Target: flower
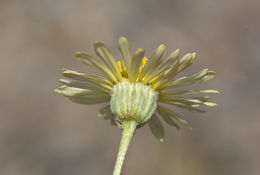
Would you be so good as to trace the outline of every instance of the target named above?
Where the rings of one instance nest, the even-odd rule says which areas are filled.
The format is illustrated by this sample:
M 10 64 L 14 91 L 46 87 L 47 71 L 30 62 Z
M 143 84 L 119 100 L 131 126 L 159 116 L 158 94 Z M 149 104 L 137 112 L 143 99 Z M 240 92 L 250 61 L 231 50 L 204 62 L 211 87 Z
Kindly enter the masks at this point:
M 185 95 L 200 93 L 220 93 L 215 90 L 180 90 L 176 88 L 194 84 L 209 80 L 215 76 L 215 72 L 205 69 L 193 75 L 176 78 L 176 75 L 188 67 L 193 63 L 196 53 L 188 53 L 181 57 L 179 49 L 175 50 L 166 57 L 166 46 L 162 43 L 148 59 L 144 56 L 144 49 L 140 48 L 132 55 L 128 40 L 123 37 L 119 37 L 119 49 L 123 58 L 122 62 L 116 62 L 108 48 L 102 42 L 98 41 L 94 43 L 94 48 L 96 53 L 101 59 L 101 61 L 84 52 L 77 52 L 76 56 L 80 61 L 89 66 L 99 70 L 105 77 L 87 74 L 73 70 L 63 69 L 63 76 L 73 80 L 61 79 L 60 81 L 63 85 L 54 91 L 65 96 L 76 103 L 83 104 L 94 104 L 108 102 L 110 103 L 99 111 L 98 116 L 104 119 L 110 119 L 112 123 L 118 125 L 123 131 L 119 150 L 114 170 L 113 175 L 120 175 L 125 156 L 130 142 L 136 128 L 141 127 L 147 123 L 155 137 L 163 142 L 164 132 L 164 128 L 158 116 L 160 116 L 166 123 L 179 129 L 177 121 L 181 122 L 190 129 L 192 129 L 186 120 L 175 112 L 160 104 L 166 104 L 176 106 L 192 112 L 206 112 L 197 108 L 203 105 L 210 106 L 217 106 L 212 102 L 208 102 L 209 96 L 190 97 Z
M 144 57 L 144 49 L 140 48 L 132 55 L 128 40 L 123 37 L 119 37 L 119 49 L 123 58 L 122 62 L 116 62 L 108 48 L 102 42 L 98 41 L 94 43 L 95 52 L 101 59 L 101 61 L 84 52 L 77 52 L 75 55 L 80 61 L 89 66 L 99 70 L 105 77 L 87 74 L 73 70 L 63 69 L 63 76 L 73 80 L 59 79 L 63 85 L 54 91 L 65 96 L 74 102 L 82 104 L 94 104 L 106 102 L 110 102 L 110 104 L 100 110 L 98 116 L 107 119 L 121 127 L 123 120 L 133 120 L 137 121 L 137 127 L 140 127 L 147 123 L 155 137 L 162 141 L 164 136 L 164 130 L 161 122 L 158 116 L 160 116 L 166 123 L 179 129 L 179 125 L 175 121 L 179 121 L 191 129 L 187 121 L 175 112 L 160 104 L 168 104 L 182 108 L 192 112 L 206 112 L 197 108 L 202 105 L 211 106 L 216 106 L 216 103 L 208 102 L 209 96 L 191 97 L 187 97 L 188 94 L 203 93 L 220 93 L 215 90 L 184 90 L 174 89 L 181 87 L 198 83 L 209 80 L 215 76 L 215 72 L 205 69 L 193 75 L 183 77 L 175 79 L 176 75 L 188 67 L 193 63 L 196 53 L 188 53 L 181 57 L 179 49 L 175 50 L 166 57 L 166 46 L 162 43 L 149 58 Z

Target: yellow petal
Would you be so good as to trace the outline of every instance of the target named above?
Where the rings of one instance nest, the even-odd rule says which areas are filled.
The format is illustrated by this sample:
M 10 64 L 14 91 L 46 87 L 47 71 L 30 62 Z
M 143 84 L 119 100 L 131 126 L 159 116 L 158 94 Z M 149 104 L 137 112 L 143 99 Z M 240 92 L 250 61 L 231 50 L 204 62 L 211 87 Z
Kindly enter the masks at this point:
M 110 119 L 113 118 L 113 115 L 110 109 L 110 105 L 108 105 L 106 106 L 101 109 L 100 110 L 98 114 L 98 117 L 102 118 L 106 120 L 106 119 Z
M 106 93 L 96 90 L 84 89 L 79 88 L 71 87 L 64 85 L 60 87 L 56 89 L 55 88 L 55 92 L 56 92 L 65 96 L 70 97 L 80 96 L 89 95 L 101 95 L 101 94 L 105 96 L 105 94 L 109 95 L 110 94 Z
M 217 106 L 217 104 L 212 102 L 204 102 L 203 104 L 207 106 Z
M 113 72 L 105 65 L 101 62 L 96 59 L 90 55 L 86 53 L 82 52 L 76 52 L 76 54 L 75 54 L 78 59 L 85 64 L 95 68 L 99 70 L 106 75 L 109 79 L 115 83 L 119 82 L 118 81 L 118 80 L 115 76 Z
M 62 69 L 64 70 L 63 75 L 63 76 L 76 80 L 87 82 L 94 84 L 98 86 L 101 86 L 106 89 L 110 90 L 112 88 L 113 84 L 108 80 L 102 77 L 95 75 L 86 74 L 82 72 L 74 71 L 66 69 Z
M 185 103 L 174 101 L 165 101 L 161 103 L 163 103 L 168 104 L 182 108 L 187 110 L 191 112 L 198 112 L 202 113 L 206 112 L 206 111 L 195 108 L 201 106 L 200 104 L 191 104 L 189 105 Z
M 178 65 L 177 71 L 178 73 L 182 71 L 191 65 L 194 61 L 196 55 L 195 51 L 194 53 L 189 53 L 183 56 L 180 60 L 179 67 Z
M 110 100 L 110 96 L 96 95 L 92 95 L 90 96 L 91 95 L 87 96 L 73 97 L 72 97 L 69 99 L 76 103 L 83 104 L 95 104 L 102 103 L 106 102 Z
M 118 67 L 115 60 L 109 50 L 102 42 L 98 41 L 97 40 L 94 44 L 95 51 L 96 53 L 105 63 L 112 71 L 119 81 L 123 80 L 122 79 L 122 77 Z
M 203 90 L 199 92 L 206 93 L 221 93 L 219 91 L 215 90 Z
M 170 117 L 171 116 L 166 113 L 160 110 L 157 111 L 166 123 L 170 125 L 175 127 L 175 128 L 179 130 L 181 128 L 173 121 L 174 120 Z
M 162 124 L 158 117 L 154 114 L 150 120 L 148 122 L 149 127 L 152 133 L 156 138 L 162 142 L 163 141 L 164 133 L 164 129 Z
M 173 81 L 168 83 L 167 88 L 175 88 L 183 86 L 190 85 L 202 82 L 202 81 L 206 81 L 214 77 L 215 76 L 215 72 L 211 71 L 208 71 L 208 69 L 205 69 L 193 75 L 189 76 L 182 77 L 177 79 Z
M 199 91 L 191 90 L 166 90 L 168 91 L 163 91 L 160 93 L 166 96 L 169 95 L 176 95 L 187 94 L 202 93 L 219 93 L 219 91 L 215 90 L 203 90 Z
M 156 67 L 145 79 L 144 82 L 145 84 L 149 82 L 151 80 L 152 82 L 154 78 L 163 72 L 169 69 L 178 58 L 180 50 L 181 49 L 178 49 L 176 50 L 170 54 L 170 55 L 167 59 L 163 60 L 163 62 Z
M 72 81 L 64 79 L 61 79 L 58 81 L 65 85 L 72 87 L 85 89 L 98 90 L 102 91 L 103 92 L 110 93 L 111 89 L 111 87 L 107 85 L 101 83 L 99 84 L 92 83 L 86 82 Z
M 131 71 L 130 70 L 132 59 L 132 57 L 130 45 L 128 41 L 125 37 L 120 37 L 118 42 L 119 44 L 119 49 L 123 58 L 123 60 L 124 60 L 127 72 Z
M 185 120 L 180 116 L 176 113 L 169 109 L 160 105 L 158 105 L 158 111 L 162 111 L 169 114 L 169 115 L 173 117 L 182 123 L 188 128 L 191 130 L 193 130 L 186 120 Z
M 143 48 L 139 48 L 139 50 L 138 48 L 133 56 L 131 66 L 131 70 L 129 72 L 130 75 L 131 73 L 130 80 L 131 81 L 135 82 L 137 79 L 139 75 L 139 71 L 140 73 L 141 71 L 142 62 L 144 66 L 145 59 L 148 60 L 146 59 L 148 58 L 144 57 L 144 54 L 145 50 Z
M 170 69 L 166 71 L 153 82 L 152 85 L 154 90 L 162 90 L 166 88 L 164 87 L 167 87 L 169 81 L 176 76 L 178 72 L 177 71 L 178 66 L 180 61 L 180 59 L 176 59 L 173 63 L 173 64 Z
M 154 68 L 159 65 L 159 64 L 165 56 L 166 52 L 166 46 L 163 44 L 159 45 L 158 47 L 152 55 L 151 57 L 144 66 L 142 70 L 140 79 L 142 80 L 145 76 L 146 76 L 152 71 L 153 71 Z

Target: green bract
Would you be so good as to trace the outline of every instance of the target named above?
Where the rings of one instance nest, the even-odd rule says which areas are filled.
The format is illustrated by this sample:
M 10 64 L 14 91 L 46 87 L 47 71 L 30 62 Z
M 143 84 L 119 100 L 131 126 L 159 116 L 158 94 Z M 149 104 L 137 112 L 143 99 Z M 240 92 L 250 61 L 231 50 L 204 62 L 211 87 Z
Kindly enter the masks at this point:
M 155 113 L 157 105 L 158 92 L 153 90 L 151 86 L 145 85 L 142 83 L 131 83 L 127 80 L 126 80 L 115 85 L 112 90 L 111 95 L 110 106 L 111 110 L 114 115 L 114 120 L 118 123 L 119 127 L 123 121 L 134 120 L 139 124 L 137 125 L 141 125 L 147 122 L 152 116 Z

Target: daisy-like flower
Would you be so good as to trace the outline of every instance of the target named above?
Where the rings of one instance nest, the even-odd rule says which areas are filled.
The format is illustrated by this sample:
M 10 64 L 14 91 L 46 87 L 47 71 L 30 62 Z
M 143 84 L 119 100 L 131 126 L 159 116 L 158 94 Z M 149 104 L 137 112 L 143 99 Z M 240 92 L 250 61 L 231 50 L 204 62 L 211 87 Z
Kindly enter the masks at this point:
M 100 71 L 104 77 L 66 69 L 63 69 L 63 76 L 73 80 L 61 79 L 60 81 L 63 85 L 54 91 L 65 96 L 74 102 L 81 104 L 94 104 L 108 102 L 110 103 L 99 111 L 98 116 L 104 119 L 110 119 L 112 123 L 117 125 L 123 130 L 121 142 L 114 171 L 114 175 L 119 175 L 129 143 L 136 129 L 148 123 L 149 127 L 156 138 L 163 142 L 164 133 L 164 129 L 159 117 L 168 124 L 179 129 L 177 122 L 179 122 L 191 129 L 187 121 L 175 112 L 161 104 L 166 104 L 176 106 L 192 112 L 206 112 L 197 108 L 203 105 L 208 106 L 217 106 L 212 102 L 208 102 L 209 96 L 190 97 L 185 95 L 200 93 L 219 93 L 215 90 L 180 90 L 176 88 L 194 84 L 209 80 L 215 76 L 215 72 L 205 69 L 193 75 L 176 78 L 176 75 L 188 67 L 193 63 L 196 53 L 188 53 L 181 57 L 179 49 L 175 50 L 166 57 L 166 46 L 162 43 L 148 59 L 144 56 L 144 49 L 139 47 L 133 55 L 128 41 L 125 37 L 119 37 L 119 49 L 123 58 L 122 62 L 116 62 L 108 48 L 102 42 L 98 41 L 94 43 L 95 52 L 99 56 L 101 60 L 95 58 L 87 53 L 81 52 L 76 52 L 76 57 L 83 63 Z

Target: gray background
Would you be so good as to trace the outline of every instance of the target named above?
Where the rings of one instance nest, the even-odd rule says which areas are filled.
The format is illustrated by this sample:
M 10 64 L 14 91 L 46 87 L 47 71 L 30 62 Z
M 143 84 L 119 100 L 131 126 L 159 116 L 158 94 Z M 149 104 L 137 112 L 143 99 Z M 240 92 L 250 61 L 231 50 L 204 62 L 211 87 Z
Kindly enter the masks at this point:
M 165 125 L 166 135 L 164 143 L 158 142 L 151 134 L 147 126 L 137 131 L 131 144 L 122 174 L 163 175 L 258 175 L 260 170 L 259 164 L 260 160 L 259 98 L 260 94 L 259 71 L 260 65 L 259 52 L 260 38 L 259 31 L 260 1 L 254 0 L 176 0 L 161 1 L 151 0 L 134 0 L 130 1 L 116 0 L 91 0 L 87 1 L 79 0 L 72 1 L 68 0 L 0 0 L 0 167 L 0 175 L 99 175 L 112 174 L 115 159 L 121 134 L 119 129 L 96 117 L 98 110 L 102 105 L 86 106 L 75 104 L 60 95 L 54 93 L 54 89 L 59 86 L 58 80 L 61 76 L 61 67 L 93 73 L 94 71 L 77 61 L 74 56 L 75 51 L 86 51 L 94 55 L 92 44 L 96 40 L 100 40 L 107 44 L 116 58 L 121 59 L 116 43 L 120 35 L 128 38 L 134 50 L 139 47 L 145 47 L 147 57 L 160 43 L 166 43 L 168 52 L 179 47 L 183 53 L 197 51 L 197 58 L 193 66 L 186 70 L 182 75 L 195 73 L 207 67 L 217 72 L 216 78 L 191 88 L 196 89 L 219 89 L 222 93 L 218 95 L 212 95 L 212 100 L 220 105 L 215 108 L 208 108 L 206 114 L 196 114 L 173 108 L 188 120 L 196 131 L 192 132 L 183 127 L 180 131 Z

